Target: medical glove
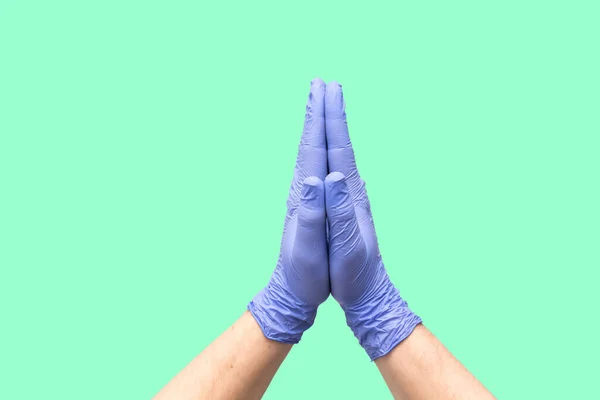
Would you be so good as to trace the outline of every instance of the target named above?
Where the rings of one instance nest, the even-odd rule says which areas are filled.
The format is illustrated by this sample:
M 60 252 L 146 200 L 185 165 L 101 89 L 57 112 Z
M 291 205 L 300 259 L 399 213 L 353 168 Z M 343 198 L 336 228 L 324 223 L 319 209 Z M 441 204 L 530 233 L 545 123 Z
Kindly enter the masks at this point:
M 326 85 L 325 104 L 325 119 L 328 156 L 328 167 L 331 172 L 324 180 L 327 216 L 329 227 L 329 261 L 331 292 L 345 312 L 347 323 L 372 360 L 385 355 L 410 334 L 421 319 L 411 311 L 388 276 L 380 254 L 369 202 L 366 191 L 364 181 L 360 178 L 348 132 L 342 88 L 335 81 Z
M 267 338 L 284 343 L 298 343 L 302 335 L 314 322 L 318 305 L 325 301 L 330 292 L 329 280 L 325 214 L 324 179 L 327 173 L 324 107 L 325 84 L 322 80 L 316 79 L 311 82 L 311 87 L 306 108 L 304 128 L 298 153 L 296 165 L 287 204 L 287 214 L 285 220 L 279 258 L 274 272 L 267 286 L 254 297 L 248 307 Z

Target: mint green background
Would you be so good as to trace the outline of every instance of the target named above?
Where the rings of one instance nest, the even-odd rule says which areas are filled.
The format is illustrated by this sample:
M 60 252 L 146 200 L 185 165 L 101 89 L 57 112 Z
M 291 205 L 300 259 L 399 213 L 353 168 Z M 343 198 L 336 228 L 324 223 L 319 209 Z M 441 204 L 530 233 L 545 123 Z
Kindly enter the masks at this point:
M 596 1 L 321 2 L 83 1 L 0 1 L 0 397 L 8 399 L 148 399 L 242 313 L 248 300 L 267 282 L 276 260 L 310 79 L 317 76 L 344 84 L 350 128 L 360 170 L 367 183 L 383 255 L 393 281 L 435 334 L 491 390 L 501 399 L 591 398 L 597 396 L 599 279 L 600 63 L 598 52 L 600 7 Z M 390 399 L 382 378 L 354 339 L 337 304 L 330 298 L 320 309 L 316 323 L 284 363 L 265 396 L 269 399 Z

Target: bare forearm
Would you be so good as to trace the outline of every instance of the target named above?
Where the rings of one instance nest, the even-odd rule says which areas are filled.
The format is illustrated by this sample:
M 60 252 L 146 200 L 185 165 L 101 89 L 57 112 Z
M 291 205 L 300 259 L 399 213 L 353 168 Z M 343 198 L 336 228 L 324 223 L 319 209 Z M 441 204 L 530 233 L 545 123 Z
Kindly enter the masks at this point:
M 408 338 L 393 349 L 389 354 L 376 360 L 375 361 L 395 399 L 420 399 L 424 398 L 447 399 L 494 399 L 493 395 L 441 344 L 430 331 L 422 325 L 418 325 Z
M 290 350 L 292 345 L 272 341 L 266 338 L 250 313 L 246 311 L 240 319 L 211 344 L 174 378 L 154 399 L 158 400 L 177 399 L 257 399 L 261 398 L 276 372 Z

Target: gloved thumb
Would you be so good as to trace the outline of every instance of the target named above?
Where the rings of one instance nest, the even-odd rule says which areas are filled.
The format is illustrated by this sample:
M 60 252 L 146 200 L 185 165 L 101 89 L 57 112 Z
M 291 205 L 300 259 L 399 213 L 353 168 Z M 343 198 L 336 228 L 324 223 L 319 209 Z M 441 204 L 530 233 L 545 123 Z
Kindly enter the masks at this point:
M 329 224 L 329 248 L 330 259 L 334 257 L 341 250 L 343 255 L 352 257 L 357 255 L 355 250 L 362 250 L 363 246 L 359 246 L 362 242 L 362 238 L 351 195 L 346 181 L 346 177 L 340 172 L 332 172 L 326 178 L 324 182 L 325 189 L 326 207 L 327 217 Z
M 312 176 L 305 179 L 303 183 L 300 201 L 298 209 L 298 216 L 296 234 L 294 242 L 293 258 L 306 268 L 315 267 L 323 268 L 327 266 L 322 265 L 327 259 L 327 246 L 325 220 L 325 203 L 324 186 L 323 182 L 318 177 Z

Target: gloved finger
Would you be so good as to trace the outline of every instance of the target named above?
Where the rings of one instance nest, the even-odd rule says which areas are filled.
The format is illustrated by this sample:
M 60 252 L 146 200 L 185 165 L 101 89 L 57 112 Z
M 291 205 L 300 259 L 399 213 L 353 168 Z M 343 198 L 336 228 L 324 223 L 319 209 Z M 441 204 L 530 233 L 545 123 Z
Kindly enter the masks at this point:
M 325 198 L 327 218 L 329 223 L 329 249 L 330 261 L 337 256 L 364 258 L 364 244 L 346 178 L 341 172 L 333 172 L 327 176 L 324 182 L 325 190 Z
M 325 117 L 328 163 L 329 171 L 339 171 L 345 175 L 350 191 L 355 198 L 362 187 L 358 171 L 356 165 L 354 153 L 348 131 L 345 109 L 345 104 L 341 85 L 335 81 L 327 84 L 325 95 Z
M 324 179 L 327 171 L 325 124 L 325 110 L 324 106 L 325 84 L 320 78 L 315 78 L 311 83 L 311 87 L 306 107 L 304 127 L 299 149 L 296 166 L 305 175 L 302 179 L 311 176 L 315 176 L 322 180 Z
M 327 157 L 325 131 L 325 112 L 324 107 L 325 83 L 319 78 L 315 78 L 311 83 L 311 87 L 306 106 L 304 127 L 299 147 L 297 159 L 292 183 L 288 200 L 288 210 L 294 210 L 299 202 L 304 179 L 310 176 L 315 176 L 322 180 L 324 179 L 327 172 Z
M 312 268 L 319 268 L 324 269 L 323 274 L 327 275 L 327 251 L 325 209 L 325 197 L 323 181 L 317 177 L 312 176 L 304 179 L 300 203 L 298 209 L 298 216 L 295 240 L 294 239 L 293 259 L 299 266 L 305 270 Z M 309 278 L 313 279 L 317 278 L 313 272 Z

